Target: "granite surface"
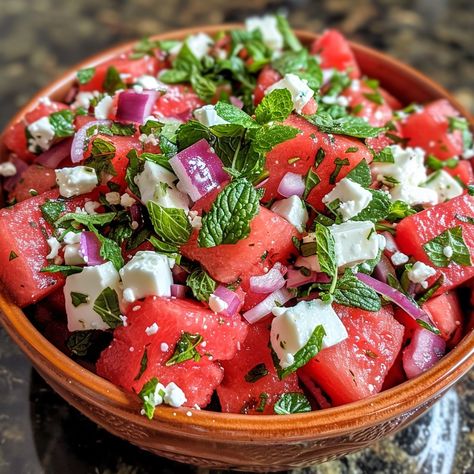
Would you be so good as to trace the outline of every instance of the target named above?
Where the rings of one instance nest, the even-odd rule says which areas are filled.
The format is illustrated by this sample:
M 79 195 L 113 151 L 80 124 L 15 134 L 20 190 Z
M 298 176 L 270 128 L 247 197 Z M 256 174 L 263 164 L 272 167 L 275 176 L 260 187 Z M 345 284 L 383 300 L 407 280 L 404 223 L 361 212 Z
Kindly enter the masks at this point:
M 470 0 L 405 0 L 401 1 L 337 0 L 318 1 L 304 0 L 241 0 L 237 2 L 213 0 L 135 0 L 0 0 L 0 127 L 37 90 L 79 60 L 119 42 L 183 26 L 238 21 L 249 15 L 285 9 L 293 26 L 319 31 L 328 26 L 338 27 L 352 39 L 379 48 L 416 67 L 451 90 L 468 109 L 474 111 L 472 32 L 474 28 L 474 3 Z M 21 353 L 0 328 L 0 474 L 15 473 L 94 473 L 98 474 L 203 473 L 208 472 L 152 456 L 104 432 L 55 395 L 34 371 Z M 458 474 L 474 472 L 474 376 L 473 372 L 452 390 L 425 416 L 409 428 L 359 453 L 316 467 L 294 472 L 367 474 L 424 473 Z

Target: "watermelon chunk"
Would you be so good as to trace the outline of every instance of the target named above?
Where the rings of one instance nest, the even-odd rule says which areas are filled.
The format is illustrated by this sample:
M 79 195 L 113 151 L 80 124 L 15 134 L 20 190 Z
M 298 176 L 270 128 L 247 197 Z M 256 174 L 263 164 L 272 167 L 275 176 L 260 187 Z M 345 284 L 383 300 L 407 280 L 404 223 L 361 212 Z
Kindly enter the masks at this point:
M 9 195 L 9 201 L 19 202 L 29 198 L 33 195 L 29 191 L 33 190 L 39 195 L 56 187 L 56 178 L 54 170 L 38 165 L 32 164 L 34 165 L 29 166 L 22 175 L 20 180 Z
M 283 380 L 279 380 L 272 359 L 271 353 L 268 346 L 270 337 L 270 321 L 267 319 L 249 326 L 248 335 L 240 349 L 232 360 L 221 362 L 224 369 L 224 378 L 217 390 L 221 406 L 223 412 L 253 414 L 274 414 L 273 407 L 275 403 L 283 393 L 292 392 L 301 392 L 295 372 Z M 258 367 L 269 373 L 260 378 L 254 375 L 255 381 L 246 381 L 246 376 L 250 377 L 249 371 Z
M 238 347 L 245 339 L 248 329 L 239 315 L 222 318 L 195 301 L 187 300 L 150 297 L 132 307 L 127 312 L 127 326 L 121 326 L 114 331 L 114 339 L 111 344 L 101 355 L 97 363 L 97 373 L 117 385 L 129 391 L 139 392 L 145 383 L 155 376 L 165 385 L 174 381 L 184 392 L 187 399 L 186 406 L 198 405 L 202 407 L 207 405 L 214 390 L 221 381 L 223 376 L 222 368 L 214 361 L 233 358 Z M 202 335 L 203 341 L 197 349 L 202 354 L 199 361 L 190 360 L 167 367 L 165 364 L 173 354 L 176 344 L 183 332 Z M 146 348 L 148 361 L 145 369 L 141 375 L 141 363 Z M 159 326 L 156 333 L 147 336 L 146 330 L 155 323 Z
M 449 173 L 453 177 L 457 178 L 466 185 L 474 183 L 474 171 L 472 166 L 473 165 L 469 162 L 474 160 L 463 160 L 458 162 L 457 166 L 453 168 L 445 168 L 445 171 Z
M 191 114 L 193 110 L 204 105 L 204 103 L 189 86 L 181 85 L 169 85 L 166 93 L 159 97 L 153 109 L 153 113 L 159 116 L 175 118 L 183 120 L 188 120 L 192 118 Z
M 397 225 L 396 242 L 401 252 L 412 256 L 416 259 L 428 265 L 434 266 L 423 249 L 424 244 L 448 229 L 458 226 L 462 227 L 463 238 L 467 247 L 470 251 L 471 260 L 474 260 L 474 225 L 463 222 L 456 218 L 457 214 L 464 216 L 474 216 L 474 197 L 465 194 L 411 216 L 405 218 Z M 444 275 L 445 279 L 437 294 L 440 294 L 456 287 L 474 276 L 474 266 L 461 266 L 451 261 L 448 267 L 438 268 Z
M 371 312 L 349 307 L 334 305 L 334 309 L 347 329 L 348 338 L 335 346 L 324 349 L 301 370 L 318 384 L 330 397 L 334 405 L 339 405 L 362 399 L 375 394 L 381 390 L 387 372 L 393 364 L 401 348 L 404 332 L 403 326 L 394 319 L 392 307 L 386 306 L 377 312 Z

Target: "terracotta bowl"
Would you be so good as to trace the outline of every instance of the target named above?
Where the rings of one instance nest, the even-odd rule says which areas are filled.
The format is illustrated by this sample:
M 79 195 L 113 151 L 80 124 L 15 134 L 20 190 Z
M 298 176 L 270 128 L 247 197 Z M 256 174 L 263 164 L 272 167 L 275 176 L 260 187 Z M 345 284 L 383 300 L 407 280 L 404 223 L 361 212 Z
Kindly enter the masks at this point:
M 86 370 L 58 350 L 37 331 L 22 311 L 0 292 L 0 319 L 9 334 L 27 356 L 40 374 L 63 398 L 91 419 L 112 433 L 158 455 L 197 465 L 219 468 L 230 467 L 243 470 L 272 471 L 301 467 L 330 460 L 360 449 L 404 427 L 422 414 L 474 365 L 474 332 L 470 331 L 452 352 L 445 357 L 433 368 L 419 377 L 372 397 L 340 407 L 291 416 L 250 416 L 162 407 L 157 409 L 154 420 L 150 421 L 139 414 L 140 406 L 136 397 L 126 393 L 107 381 Z M 468 115 L 449 93 L 426 77 L 402 63 L 364 46 L 351 44 L 363 72 L 367 75 L 379 79 L 383 87 L 405 102 L 424 102 L 445 97 L 467 117 Z M 77 69 L 97 64 L 130 48 L 131 42 L 95 56 L 67 72 L 31 100 L 12 120 L 10 124 L 18 120 L 44 95 L 60 101 L 72 83 Z M 204 31 L 211 34 L 236 25 L 221 25 L 204 28 L 189 29 L 158 35 L 156 39 L 182 39 L 189 34 Z M 300 31 L 297 36 L 307 44 L 316 38 L 316 34 Z M 0 149 L 0 157 L 6 159 L 5 147 Z

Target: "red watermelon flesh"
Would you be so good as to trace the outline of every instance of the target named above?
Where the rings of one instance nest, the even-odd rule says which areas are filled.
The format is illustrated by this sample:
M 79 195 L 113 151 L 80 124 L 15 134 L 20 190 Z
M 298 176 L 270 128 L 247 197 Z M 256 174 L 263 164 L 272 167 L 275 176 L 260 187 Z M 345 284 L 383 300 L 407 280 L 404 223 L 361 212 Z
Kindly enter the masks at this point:
M 365 311 L 357 308 L 347 307 L 335 304 L 334 308 L 347 330 L 349 338 L 334 346 L 324 349 L 301 370 L 315 381 L 330 397 L 334 405 L 339 405 L 368 397 L 374 395 L 380 391 L 388 371 L 393 364 L 401 348 L 404 332 L 403 326 L 394 319 L 392 307 L 386 306 L 376 312 Z
M 465 244 L 470 251 L 471 260 L 474 260 L 474 225 L 463 222 L 456 218 L 456 215 L 469 216 L 474 216 L 474 197 L 464 194 L 448 201 L 403 219 L 397 226 L 396 241 L 400 251 L 428 265 L 434 266 L 423 249 L 424 244 L 448 229 L 458 226 L 462 226 L 462 233 Z M 436 268 L 444 274 L 445 279 L 437 294 L 440 294 L 456 287 L 474 276 L 474 266 L 461 266 L 451 261 L 448 267 Z M 438 277 L 439 273 L 430 279 L 430 283 Z
M 15 187 L 9 195 L 9 201 L 16 200 L 15 202 L 19 202 L 28 199 L 32 196 L 32 190 L 38 194 L 42 194 L 56 187 L 56 181 L 55 170 L 47 168 L 40 165 L 33 164 L 26 169 L 22 175 L 21 178 Z
M 474 171 L 472 166 L 469 161 L 474 161 L 474 160 L 464 160 L 458 162 L 457 166 L 453 168 L 445 168 L 445 171 L 449 173 L 452 176 L 457 178 L 462 181 L 466 185 L 474 183 Z
M 204 103 L 189 86 L 181 85 L 169 85 L 166 93 L 158 98 L 153 109 L 153 113 L 159 116 L 175 118 L 183 120 L 188 120 L 192 118 L 191 114 L 193 110 L 204 105 Z
M 102 353 L 97 365 L 97 373 L 129 391 L 139 392 L 144 384 L 153 377 L 157 377 L 164 385 L 173 381 L 185 392 L 188 406 L 198 405 L 203 407 L 208 404 L 213 391 L 223 378 L 222 370 L 215 360 L 232 358 L 247 334 L 247 327 L 238 314 L 232 318 L 222 318 L 195 301 L 149 297 L 133 306 L 127 312 L 127 326 L 117 328 L 114 333 L 114 339 L 110 346 Z M 199 361 L 190 361 L 166 367 L 165 363 L 172 356 L 176 343 L 184 332 L 203 335 L 203 343 L 197 348 L 202 355 Z M 148 362 L 146 369 L 138 380 L 134 380 L 140 372 L 140 364 L 146 347 Z M 149 336 L 144 331 L 155 323 L 160 327 L 157 332 Z
M 232 360 L 221 362 L 224 369 L 224 378 L 221 385 L 217 387 L 217 392 L 223 412 L 254 414 L 274 414 L 273 407 L 275 403 L 283 393 L 292 392 L 302 392 L 295 372 L 281 381 L 278 377 L 274 367 L 270 350 L 268 346 L 270 337 L 270 319 L 250 325 L 248 335 L 240 349 Z M 248 372 L 260 364 L 264 364 L 268 374 L 253 382 L 248 382 L 245 378 Z M 256 411 L 260 404 L 262 393 L 267 395 L 266 402 L 262 411 Z

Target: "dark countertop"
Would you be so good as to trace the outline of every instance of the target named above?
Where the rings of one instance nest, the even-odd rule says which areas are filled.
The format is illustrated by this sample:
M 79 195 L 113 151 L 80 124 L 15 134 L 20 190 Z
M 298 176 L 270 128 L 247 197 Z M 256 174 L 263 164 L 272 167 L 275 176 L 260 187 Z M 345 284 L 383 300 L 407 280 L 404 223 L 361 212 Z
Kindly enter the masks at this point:
M 314 1 L 308 0 L 241 0 L 237 2 L 213 0 L 160 0 L 100 0 L 2 0 L 0 11 L 0 68 L 0 127 L 36 91 L 74 63 L 113 44 L 163 31 L 190 25 L 239 21 L 247 16 L 283 8 L 287 10 L 293 26 L 318 31 L 329 25 L 339 28 L 352 39 L 381 49 L 416 67 L 452 91 L 467 108 L 474 112 L 472 32 L 474 28 L 474 3 L 470 0 L 405 0 L 401 1 L 339 0 Z M 205 474 L 207 470 L 197 469 L 152 456 L 116 438 L 97 427 L 55 395 L 34 371 L 21 353 L 0 328 L 0 474 L 14 473 L 92 473 L 99 474 L 194 473 Z M 456 474 L 474 472 L 474 372 L 470 373 L 427 414 L 409 428 L 359 453 L 313 468 L 292 472 L 297 473 L 373 474 L 418 473 Z

